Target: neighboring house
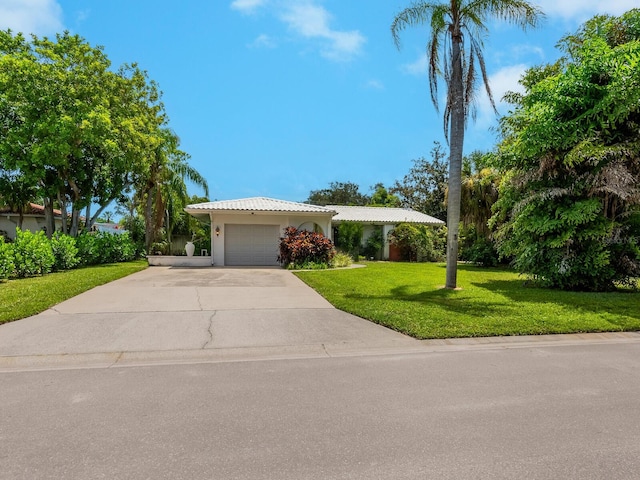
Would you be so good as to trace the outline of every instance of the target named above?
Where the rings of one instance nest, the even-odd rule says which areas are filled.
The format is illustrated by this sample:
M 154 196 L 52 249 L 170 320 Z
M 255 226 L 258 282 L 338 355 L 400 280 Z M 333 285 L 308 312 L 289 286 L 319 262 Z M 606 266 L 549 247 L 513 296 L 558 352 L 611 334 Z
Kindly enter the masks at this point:
M 44 207 L 33 203 L 29 203 L 23 215 L 23 219 L 22 230 L 28 230 L 34 233 L 45 229 L 45 222 Z M 20 214 L 7 207 L 0 207 L 0 235 L 5 235 L 11 239 L 15 239 L 16 235 L 16 227 L 18 226 Z M 54 209 L 54 219 L 56 231 L 61 229 L 62 223 L 61 214 L 60 210 Z
M 220 266 L 263 266 L 278 265 L 279 242 L 285 228 L 289 226 L 320 232 L 333 240 L 333 228 L 343 222 L 357 222 L 365 225 L 365 233 L 364 242 L 376 227 L 383 228 L 383 239 L 398 224 L 403 222 L 435 226 L 444 225 L 444 222 L 412 210 L 395 208 L 329 206 L 325 207 L 260 197 L 233 200 L 208 202 L 186 206 L 185 211 L 211 226 L 212 264 Z M 385 239 L 383 258 L 389 258 L 389 246 Z
M 105 223 L 95 222 L 92 227 L 92 231 L 103 232 L 114 234 L 121 234 L 128 233 L 126 229 L 120 225 L 115 223 Z

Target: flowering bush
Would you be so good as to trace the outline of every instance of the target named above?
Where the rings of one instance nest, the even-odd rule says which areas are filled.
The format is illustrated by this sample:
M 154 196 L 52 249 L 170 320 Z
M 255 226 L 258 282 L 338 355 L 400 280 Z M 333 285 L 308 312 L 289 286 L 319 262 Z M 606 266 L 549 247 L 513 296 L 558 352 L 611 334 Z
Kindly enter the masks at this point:
M 299 230 L 294 227 L 286 227 L 284 236 L 280 242 L 280 253 L 278 259 L 280 263 L 287 267 L 309 267 L 312 265 L 328 265 L 335 254 L 335 250 L 332 241 L 320 233 L 311 232 L 304 230 Z

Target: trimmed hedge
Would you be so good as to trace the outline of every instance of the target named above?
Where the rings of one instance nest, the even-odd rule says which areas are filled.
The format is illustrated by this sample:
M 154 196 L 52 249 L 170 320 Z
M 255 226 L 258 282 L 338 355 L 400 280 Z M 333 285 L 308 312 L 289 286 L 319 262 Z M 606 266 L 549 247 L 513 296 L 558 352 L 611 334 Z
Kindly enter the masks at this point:
M 38 275 L 42 275 L 55 271 L 69 270 L 79 266 L 124 262 L 134 260 L 137 256 L 136 246 L 127 233 L 121 234 L 115 234 L 104 232 L 85 233 L 76 238 L 57 232 L 50 240 L 42 231 L 35 233 L 25 230 L 16 229 L 16 239 L 11 243 L 5 243 L 4 238 L 0 236 L 0 280 L 12 277 L 22 278 Z

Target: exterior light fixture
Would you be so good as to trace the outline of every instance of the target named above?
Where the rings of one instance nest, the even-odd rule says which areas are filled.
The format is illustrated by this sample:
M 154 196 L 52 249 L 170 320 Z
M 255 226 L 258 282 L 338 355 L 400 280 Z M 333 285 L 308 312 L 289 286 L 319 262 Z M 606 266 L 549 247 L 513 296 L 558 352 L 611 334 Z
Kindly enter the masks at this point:
M 215 232 L 216 237 L 218 237 L 220 234 L 220 228 L 221 227 L 217 226 L 216 225 Z

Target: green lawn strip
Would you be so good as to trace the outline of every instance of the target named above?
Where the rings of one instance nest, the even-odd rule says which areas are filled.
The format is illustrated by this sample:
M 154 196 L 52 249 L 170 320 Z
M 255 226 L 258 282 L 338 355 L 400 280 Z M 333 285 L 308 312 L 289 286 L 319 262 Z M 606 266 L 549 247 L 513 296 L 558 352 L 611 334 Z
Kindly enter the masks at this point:
M 41 312 L 63 301 L 93 288 L 142 270 L 148 267 L 147 260 L 140 260 L 131 262 L 93 266 L 35 277 L 23 279 L 10 280 L 0 283 L 0 324 L 24 318 Z
M 297 276 L 315 289 L 337 308 L 418 338 L 445 338 L 487 336 L 640 330 L 640 293 L 630 292 L 595 293 L 558 291 L 526 286 L 524 280 L 514 272 L 504 269 L 486 269 L 463 265 L 458 269 L 458 284 L 462 290 L 453 291 L 444 289 L 445 269 L 442 264 L 368 263 L 366 268 L 339 270 L 297 272 Z

